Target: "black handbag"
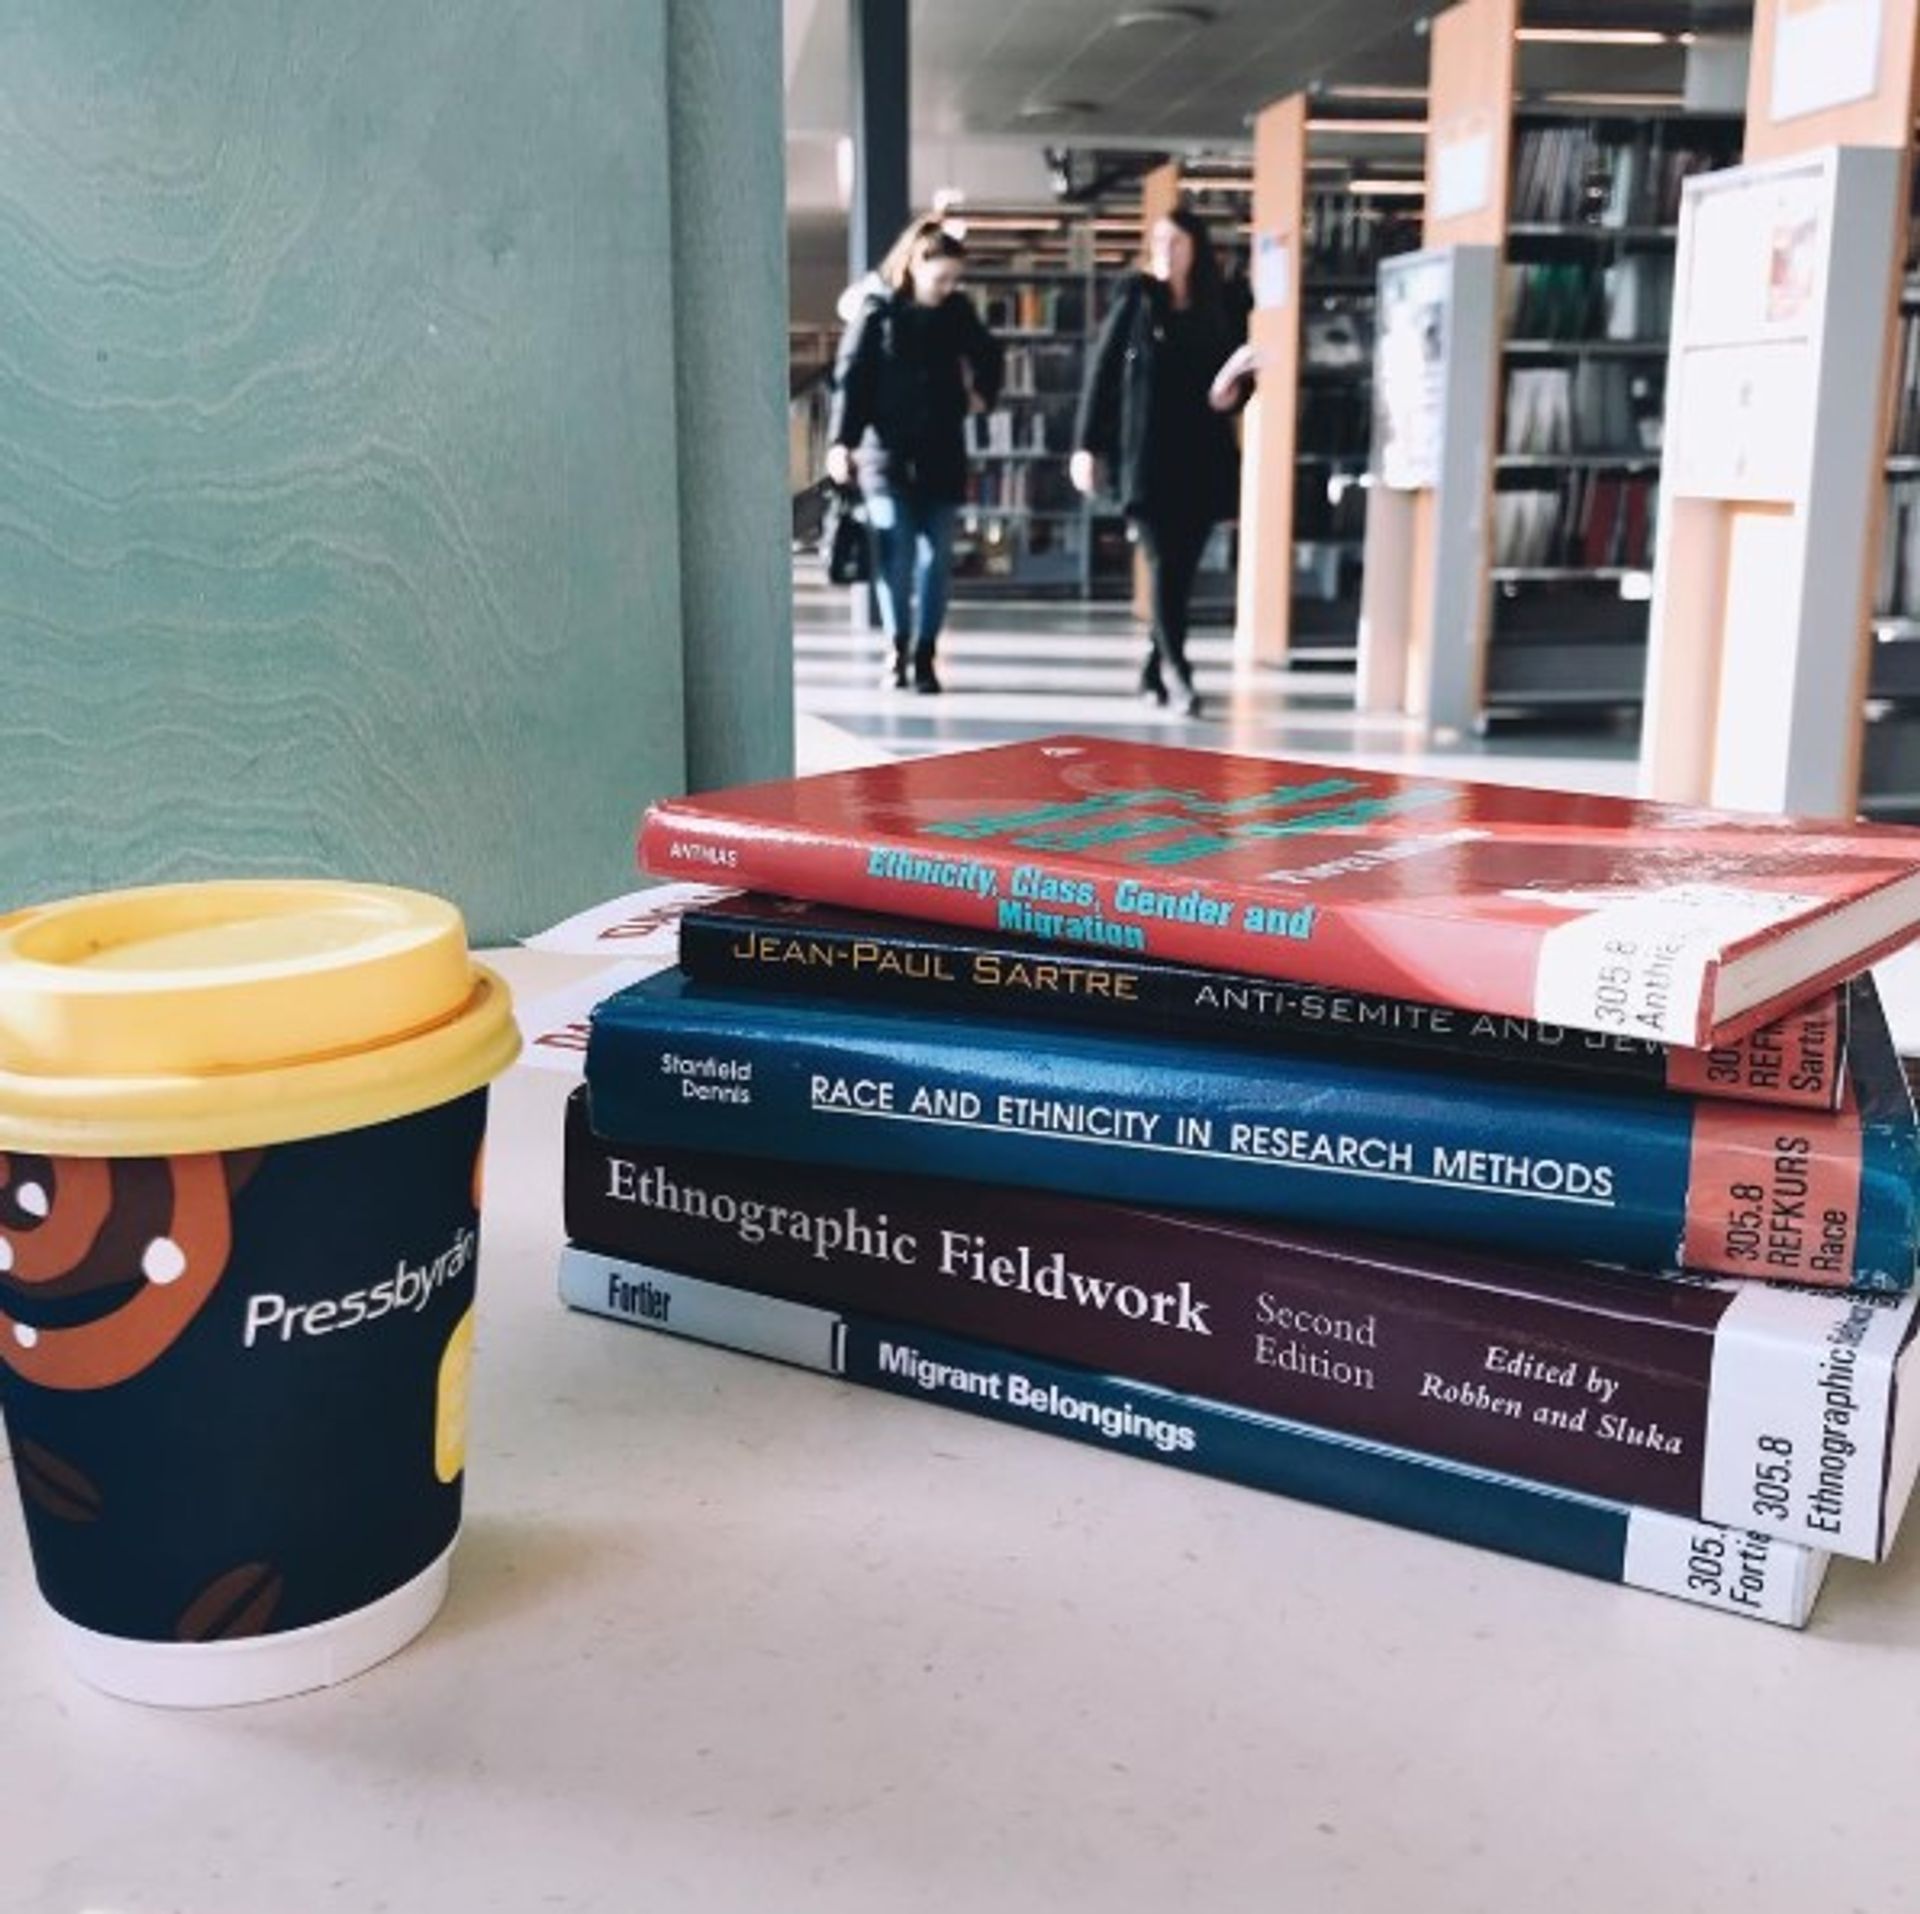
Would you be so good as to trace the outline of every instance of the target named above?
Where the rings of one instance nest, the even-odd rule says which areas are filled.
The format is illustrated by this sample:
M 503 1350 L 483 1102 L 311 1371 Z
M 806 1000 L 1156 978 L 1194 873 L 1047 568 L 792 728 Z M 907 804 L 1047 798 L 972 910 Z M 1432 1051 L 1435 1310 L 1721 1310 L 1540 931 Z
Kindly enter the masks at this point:
M 871 577 L 871 550 L 864 508 L 858 494 L 835 487 L 830 495 L 824 530 L 828 580 L 835 586 L 849 586 L 867 583 Z

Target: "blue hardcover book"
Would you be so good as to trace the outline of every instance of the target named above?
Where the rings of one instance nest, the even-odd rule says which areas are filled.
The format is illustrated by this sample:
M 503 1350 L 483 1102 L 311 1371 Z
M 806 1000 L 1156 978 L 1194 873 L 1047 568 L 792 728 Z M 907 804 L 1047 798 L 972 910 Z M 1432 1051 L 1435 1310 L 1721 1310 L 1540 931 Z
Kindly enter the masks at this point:
M 609 1138 L 902 1171 L 1192 1208 L 1369 1227 L 1556 1257 L 1887 1291 L 1912 1285 L 1920 1162 L 1913 1107 L 1879 1008 L 1869 1001 L 1855 1029 L 1848 1100 L 1833 1116 L 1708 1101 L 1660 1101 L 1515 1083 L 1463 1083 L 1455 1077 L 1303 1056 L 1242 1056 L 1215 1046 L 1097 1034 L 697 988 L 672 971 L 620 991 L 594 1011 L 586 1067 L 595 1130 Z
M 801 1304 L 569 1246 L 560 1261 L 560 1297 L 576 1309 L 814 1370 L 906 1397 L 913 1397 L 1594 1577 L 1672 1595 L 1719 1611 L 1799 1627 L 1808 1620 L 1829 1560 L 1820 1550 L 1572 1492 L 1160 1388 L 876 1318 Z

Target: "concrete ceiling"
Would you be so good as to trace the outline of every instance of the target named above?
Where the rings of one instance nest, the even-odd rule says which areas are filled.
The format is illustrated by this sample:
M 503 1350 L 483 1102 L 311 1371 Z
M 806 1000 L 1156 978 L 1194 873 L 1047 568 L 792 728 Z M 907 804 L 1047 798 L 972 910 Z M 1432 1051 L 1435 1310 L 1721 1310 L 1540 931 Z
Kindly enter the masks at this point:
M 1213 0 L 1206 25 L 1118 26 L 1129 0 L 912 0 L 910 32 L 914 132 L 944 138 L 986 135 L 1067 136 L 1090 143 L 1243 139 L 1247 114 L 1342 60 L 1357 77 L 1417 84 L 1425 75 L 1425 47 L 1412 28 L 1433 0 Z M 789 128 L 799 134 L 844 131 L 848 116 L 846 0 L 816 0 L 804 42 L 790 59 Z M 1085 102 L 1095 110 L 1048 120 L 1028 117 L 1021 108 L 1047 100 Z
M 916 138 L 1023 137 L 1103 146 L 1216 144 L 1242 140 L 1248 114 L 1275 98 L 1307 86 L 1424 85 L 1428 47 L 1421 28 L 1437 0 L 1210 0 L 1202 23 L 1123 24 L 1126 13 L 1151 10 L 1123 0 L 910 0 L 912 119 Z M 838 135 L 848 119 L 848 0 L 787 0 L 789 131 L 802 135 Z M 1679 85 L 1679 50 L 1529 46 L 1524 49 L 1523 83 L 1537 89 L 1659 90 Z M 1527 0 L 1528 24 L 1744 30 L 1751 8 L 1739 0 Z M 1078 104 L 1083 110 L 1035 118 L 1031 109 L 1044 103 Z
M 909 0 L 913 200 L 924 205 L 941 189 L 960 189 L 975 203 L 1028 204 L 1050 199 L 1045 147 L 1194 154 L 1245 150 L 1250 114 L 1277 97 L 1309 87 L 1329 94 L 1325 114 L 1371 113 L 1419 117 L 1422 101 L 1354 100 L 1348 88 L 1424 89 L 1429 49 L 1423 26 L 1439 0 L 1209 0 L 1199 21 L 1123 25 L 1144 0 Z M 784 0 L 790 216 L 834 223 L 845 204 L 836 151 L 849 120 L 849 0 Z M 1623 48 L 1529 43 L 1520 48 L 1520 87 L 1535 98 L 1569 93 L 1678 94 L 1688 56 L 1677 46 Z M 1533 27 L 1622 27 L 1741 36 L 1750 25 L 1751 0 L 1524 0 L 1524 20 Z M 1316 141 L 1315 155 L 1389 172 L 1419 171 L 1420 140 L 1330 133 Z

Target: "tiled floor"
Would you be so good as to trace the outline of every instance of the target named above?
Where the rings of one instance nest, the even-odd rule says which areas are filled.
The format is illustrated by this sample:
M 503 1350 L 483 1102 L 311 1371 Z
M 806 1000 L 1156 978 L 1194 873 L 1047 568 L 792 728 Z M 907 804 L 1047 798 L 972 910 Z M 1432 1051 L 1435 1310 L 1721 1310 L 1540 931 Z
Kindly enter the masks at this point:
M 830 722 L 898 756 L 1064 731 L 1079 731 L 1292 758 L 1447 771 L 1468 776 L 1600 792 L 1631 792 L 1635 773 L 1631 741 L 1603 731 L 1507 734 L 1449 751 L 1426 752 L 1406 719 L 1355 713 L 1351 675 L 1335 671 L 1233 671 L 1225 628 L 1202 628 L 1189 648 L 1208 712 L 1196 721 L 1145 705 L 1134 694 L 1146 641 L 1124 607 L 1035 602 L 957 604 L 939 649 L 943 694 L 927 698 L 882 687 L 887 641 L 853 614 L 848 593 L 821 585 L 817 573 L 796 577 L 796 704 L 801 713 Z

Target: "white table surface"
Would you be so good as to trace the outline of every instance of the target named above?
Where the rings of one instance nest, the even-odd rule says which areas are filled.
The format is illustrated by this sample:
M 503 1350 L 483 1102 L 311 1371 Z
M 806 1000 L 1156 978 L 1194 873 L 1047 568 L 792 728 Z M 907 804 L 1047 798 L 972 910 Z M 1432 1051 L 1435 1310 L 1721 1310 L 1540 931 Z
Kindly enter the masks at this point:
M 554 1299 L 562 1077 L 519 1069 L 497 1090 L 482 1263 L 467 1527 L 444 1616 L 398 1659 L 334 1692 L 198 1716 L 143 1710 L 82 1689 L 50 1659 L 11 1494 L 0 1514 L 0 1909 L 66 1914 L 602 1909 L 906 1914 L 906 1910 L 1521 1910 L 1882 1912 L 1920 1899 L 1920 1542 L 1911 1532 L 1890 1566 L 1835 1565 L 1813 1629 L 1799 1636 L 562 1311 Z M 518 986 L 542 991 L 583 966 L 519 953 L 506 963 Z

